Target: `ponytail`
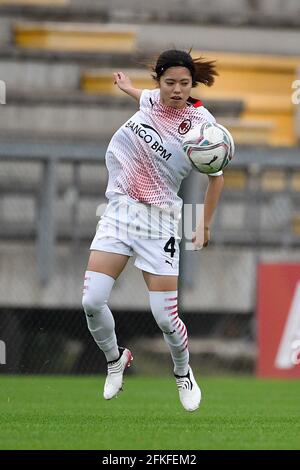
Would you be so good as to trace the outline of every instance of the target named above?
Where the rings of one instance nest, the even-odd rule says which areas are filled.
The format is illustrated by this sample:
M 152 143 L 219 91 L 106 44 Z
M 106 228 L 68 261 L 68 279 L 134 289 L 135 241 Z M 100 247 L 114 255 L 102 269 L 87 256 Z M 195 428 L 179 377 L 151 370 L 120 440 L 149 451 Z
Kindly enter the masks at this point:
M 207 60 L 202 57 L 197 57 L 199 58 L 193 59 L 193 63 L 195 68 L 195 71 L 193 77 L 193 87 L 196 87 L 200 83 L 210 87 L 214 84 L 215 80 L 215 76 L 218 76 L 218 72 L 216 70 L 216 60 Z

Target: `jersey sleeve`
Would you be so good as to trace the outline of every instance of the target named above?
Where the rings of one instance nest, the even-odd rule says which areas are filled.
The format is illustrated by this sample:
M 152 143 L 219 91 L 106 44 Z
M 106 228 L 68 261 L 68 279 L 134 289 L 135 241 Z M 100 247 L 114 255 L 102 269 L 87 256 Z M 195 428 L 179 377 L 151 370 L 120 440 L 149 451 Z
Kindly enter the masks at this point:
M 149 109 L 151 109 L 156 101 L 159 101 L 160 93 L 159 89 L 152 89 L 154 90 L 147 89 L 143 89 L 140 98 L 140 109 L 144 108 Z
M 219 176 L 223 175 L 223 171 L 221 169 L 220 171 L 213 173 L 212 173 L 207 176 Z
M 208 109 L 203 106 L 200 108 L 198 109 L 201 109 L 201 112 L 204 116 L 207 121 L 211 123 L 216 123 L 216 119 L 215 118 L 208 110 Z
M 150 90 L 148 89 L 143 89 L 140 97 L 140 107 L 146 106 L 144 105 L 149 101 L 150 95 Z

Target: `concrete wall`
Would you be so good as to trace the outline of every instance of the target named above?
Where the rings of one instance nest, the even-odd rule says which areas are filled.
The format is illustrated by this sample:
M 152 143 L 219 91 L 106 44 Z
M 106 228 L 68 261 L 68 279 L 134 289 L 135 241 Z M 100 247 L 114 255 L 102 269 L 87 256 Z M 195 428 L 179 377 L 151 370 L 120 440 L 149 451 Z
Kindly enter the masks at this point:
M 55 256 L 55 273 L 48 286 L 42 287 L 38 281 L 35 245 L 31 243 L 8 243 L 0 242 L 0 307 L 36 307 L 61 308 L 80 307 L 84 273 L 89 253 L 89 243 L 76 245 L 68 244 L 59 244 L 56 249 Z M 195 266 L 194 281 L 194 286 L 183 290 L 183 306 L 185 310 L 198 312 L 203 311 L 248 312 L 255 309 L 256 265 L 258 260 L 271 262 L 300 262 L 300 250 L 263 250 L 258 257 L 258 251 L 247 249 L 221 249 L 211 248 L 193 254 Z M 148 309 L 148 294 L 141 273 L 135 268 L 131 259 L 125 270 L 115 285 L 110 301 L 111 309 L 126 309 L 131 310 Z

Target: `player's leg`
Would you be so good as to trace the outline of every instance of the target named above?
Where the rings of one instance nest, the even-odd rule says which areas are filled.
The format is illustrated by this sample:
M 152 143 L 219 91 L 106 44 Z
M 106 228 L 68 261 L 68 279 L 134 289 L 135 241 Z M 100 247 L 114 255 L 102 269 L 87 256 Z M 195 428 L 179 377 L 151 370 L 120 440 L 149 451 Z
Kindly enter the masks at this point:
M 157 275 L 143 271 L 143 276 L 147 285 L 149 292 L 150 305 L 152 313 L 157 323 L 163 334 L 164 338 L 170 349 L 174 365 L 174 373 L 182 377 L 188 373 L 189 363 L 189 357 L 187 331 L 186 327 L 179 317 L 177 298 L 177 292 L 178 276 L 173 276 Z
M 113 316 L 107 304 L 113 286 L 115 281 L 123 270 L 129 258 L 128 256 L 119 254 L 100 251 L 91 251 L 85 276 L 82 302 L 86 317 L 89 329 L 95 341 L 99 347 L 105 354 L 107 361 L 112 361 L 118 358 L 119 354 L 115 332 L 115 324 Z
M 87 266 L 87 270 L 105 274 L 111 277 L 115 280 L 117 279 L 124 269 L 129 259 L 130 255 L 127 255 L 118 253 L 94 250 L 91 250 Z
M 187 332 L 185 326 L 178 316 L 177 299 L 177 294 L 179 263 L 179 246 L 178 242 L 173 236 L 169 240 L 161 239 L 145 239 L 135 240 L 134 249 L 137 254 L 135 265 L 142 270 L 143 276 L 149 291 L 150 304 L 153 315 L 159 327 L 162 331 L 165 339 L 170 349 L 174 365 L 174 373 L 177 375 L 186 375 L 188 371 L 189 357 L 187 342 Z
M 174 365 L 174 373 L 179 393 L 180 400 L 184 408 L 188 411 L 195 411 L 199 406 L 201 398 L 201 392 L 195 379 L 191 368 L 189 362 L 188 339 L 186 326 L 179 317 L 178 311 L 177 294 L 177 288 L 178 280 L 177 276 L 171 276 L 157 275 L 143 271 L 143 275 L 146 283 L 149 290 L 150 304 L 153 315 L 160 329 L 162 330 L 164 338 L 169 347 Z
M 104 352 L 108 365 L 108 373 L 104 389 L 104 398 L 109 399 L 117 395 L 122 386 L 124 369 L 129 365 L 132 358 L 131 352 L 127 349 L 118 347 L 115 331 L 115 324 L 113 316 L 107 304 L 114 283 L 126 265 L 130 255 L 101 251 L 91 251 L 91 252 L 85 276 L 82 304 L 85 312 L 88 328 L 99 348 Z M 119 241 L 118 251 L 121 251 Z

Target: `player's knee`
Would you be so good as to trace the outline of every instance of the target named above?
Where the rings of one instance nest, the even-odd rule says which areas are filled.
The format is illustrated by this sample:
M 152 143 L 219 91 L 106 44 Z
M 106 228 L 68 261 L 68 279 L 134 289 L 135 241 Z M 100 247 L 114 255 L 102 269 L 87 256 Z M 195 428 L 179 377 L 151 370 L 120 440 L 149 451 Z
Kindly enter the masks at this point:
M 94 313 L 98 313 L 101 312 L 107 303 L 107 300 L 102 296 L 100 291 L 96 296 L 95 294 L 91 295 L 87 289 L 82 298 L 82 304 L 84 311 L 86 315 L 90 315 Z
M 156 321 L 159 327 L 163 333 L 167 334 L 171 333 L 174 329 L 172 326 L 171 322 L 169 318 L 158 318 L 160 319 L 156 319 Z

